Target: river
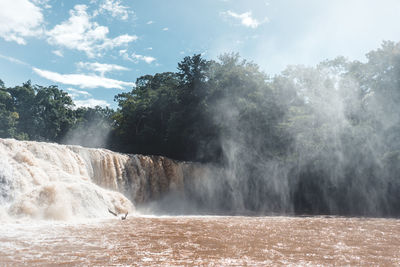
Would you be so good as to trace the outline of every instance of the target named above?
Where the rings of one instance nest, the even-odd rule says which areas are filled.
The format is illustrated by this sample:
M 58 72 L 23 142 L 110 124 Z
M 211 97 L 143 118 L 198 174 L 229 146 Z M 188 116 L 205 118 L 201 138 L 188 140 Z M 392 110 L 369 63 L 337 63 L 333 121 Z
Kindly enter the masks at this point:
M 128 266 L 132 265 L 149 266 L 171 266 L 204 265 L 227 266 L 306 265 L 334 265 L 371 266 L 375 265 L 400 266 L 400 219 L 325 217 L 252 217 L 230 216 L 168 216 L 164 217 L 148 216 L 128 216 L 127 220 L 113 219 L 100 219 L 71 222 L 45 221 L 24 221 L 2 224 L 0 231 L 0 266 Z

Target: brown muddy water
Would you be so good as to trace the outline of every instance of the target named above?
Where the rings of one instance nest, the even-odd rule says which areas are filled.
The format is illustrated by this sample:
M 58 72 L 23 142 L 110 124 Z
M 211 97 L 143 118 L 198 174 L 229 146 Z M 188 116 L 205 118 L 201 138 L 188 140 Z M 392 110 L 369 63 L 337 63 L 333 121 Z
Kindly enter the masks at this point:
M 0 224 L 0 266 L 6 266 L 172 266 L 189 266 L 193 265 L 224 266 L 307 265 L 400 266 L 400 220 L 394 219 L 303 217 L 220 217 L 207 216 L 203 217 L 130 217 L 126 220 L 112 219 L 71 223 L 53 222 L 27 222 Z

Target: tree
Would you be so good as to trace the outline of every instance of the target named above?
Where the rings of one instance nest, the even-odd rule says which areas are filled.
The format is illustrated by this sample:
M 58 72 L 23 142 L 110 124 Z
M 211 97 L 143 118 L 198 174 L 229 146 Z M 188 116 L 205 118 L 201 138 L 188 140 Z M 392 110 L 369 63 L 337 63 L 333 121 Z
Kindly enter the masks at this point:
M 0 137 L 5 138 L 14 138 L 18 137 L 17 132 L 17 125 L 19 116 L 17 112 L 15 112 L 12 103 L 12 99 L 11 95 L 7 91 L 2 80 L 0 80 Z
M 34 100 L 34 112 L 33 125 L 35 125 L 35 132 L 31 134 L 33 139 L 40 140 L 57 141 L 57 142 L 61 141 L 63 137 L 67 132 L 73 123 L 73 112 L 71 108 L 73 104 L 72 100 L 65 91 L 59 90 L 57 86 L 51 86 L 47 87 L 39 86 L 35 86 L 34 89 L 36 94 Z
M 208 156 L 205 150 L 209 143 L 210 135 L 213 135 L 212 123 L 207 113 L 208 111 L 206 100 L 208 93 L 207 81 L 208 79 L 208 70 L 213 62 L 202 59 L 200 53 L 191 57 L 186 57 L 178 65 L 178 70 L 179 84 L 175 89 L 177 97 L 177 104 L 168 121 L 167 139 L 169 144 L 170 150 L 175 149 L 174 157 L 182 159 L 190 160 L 209 161 Z
M 11 104 L 14 110 L 14 111 L 18 113 L 18 117 L 17 132 L 23 134 L 29 139 L 31 135 L 35 132 L 35 126 L 33 122 L 35 117 L 34 110 L 33 112 L 35 92 L 30 81 L 26 81 L 28 82 L 22 84 L 22 86 L 18 86 L 10 88 L 7 88 L 7 91 L 11 97 Z
M 137 153 L 173 155 L 173 150 L 169 150 L 170 148 L 167 143 L 167 133 L 168 123 L 171 115 L 177 108 L 177 96 L 176 89 L 178 86 L 178 76 L 174 73 L 167 72 L 162 74 L 148 75 L 144 76 L 137 79 L 136 87 L 131 92 L 119 94 L 115 98 L 119 105 L 119 109 L 114 116 L 116 123 L 116 136 L 120 141 L 120 146 L 126 151 Z
M 33 140 L 60 141 L 63 136 L 71 125 L 73 121 L 73 117 L 72 109 L 73 103 L 70 97 L 56 86 L 45 87 L 41 86 L 33 86 L 29 81 L 20 86 L 2 89 L 2 94 L 5 98 L 6 107 L 9 112 L 14 112 L 12 118 L 13 124 L 15 129 L 12 137 L 16 137 Z

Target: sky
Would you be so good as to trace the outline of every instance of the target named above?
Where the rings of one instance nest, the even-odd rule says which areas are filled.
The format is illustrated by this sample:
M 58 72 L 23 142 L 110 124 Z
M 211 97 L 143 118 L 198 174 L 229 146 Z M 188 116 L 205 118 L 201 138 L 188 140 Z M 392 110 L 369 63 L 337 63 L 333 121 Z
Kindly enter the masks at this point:
M 186 56 L 201 54 L 207 59 L 216 59 L 223 53 L 237 52 L 246 60 L 254 62 L 269 75 L 279 74 L 286 66 L 296 64 L 312 66 L 326 59 L 332 59 L 340 55 L 352 60 L 365 61 L 365 53 L 378 48 L 384 40 L 400 41 L 400 0 L 394 0 L 201 0 L 26 0 L 0 0 L 0 79 L 9 87 L 19 85 L 26 81 L 45 86 L 56 85 L 70 95 L 77 106 L 92 107 L 96 105 L 116 108 L 115 95 L 132 90 L 139 76 L 177 70 L 177 64 Z

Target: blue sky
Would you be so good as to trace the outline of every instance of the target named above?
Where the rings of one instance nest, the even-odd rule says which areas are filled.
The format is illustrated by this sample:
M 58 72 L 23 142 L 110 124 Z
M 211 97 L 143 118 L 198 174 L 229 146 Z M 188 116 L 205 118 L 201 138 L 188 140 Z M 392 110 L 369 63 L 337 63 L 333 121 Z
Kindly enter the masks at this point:
M 342 55 L 352 60 L 365 60 L 365 53 L 380 46 L 383 40 L 400 41 L 400 0 L 249 0 L 145 0 L 0 0 L 0 77 L 7 86 L 19 85 L 28 80 L 41 85 L 57 85 L 71 95 L 78 106 L 93 106 L 97 104 L 115 108 L 114 95 L 131 90 L 136 79 L 142 75 L 175 70 L 178 62 L 185 57 L 201 52 L 206 59 L 216 59 L 220 54 L 228 52 L 239 52 L 242 57 L 256 63 L 267 73 L 273 75 L 279 73 L 288 65 L 295 64 L 314 65 L 320 61 Z

